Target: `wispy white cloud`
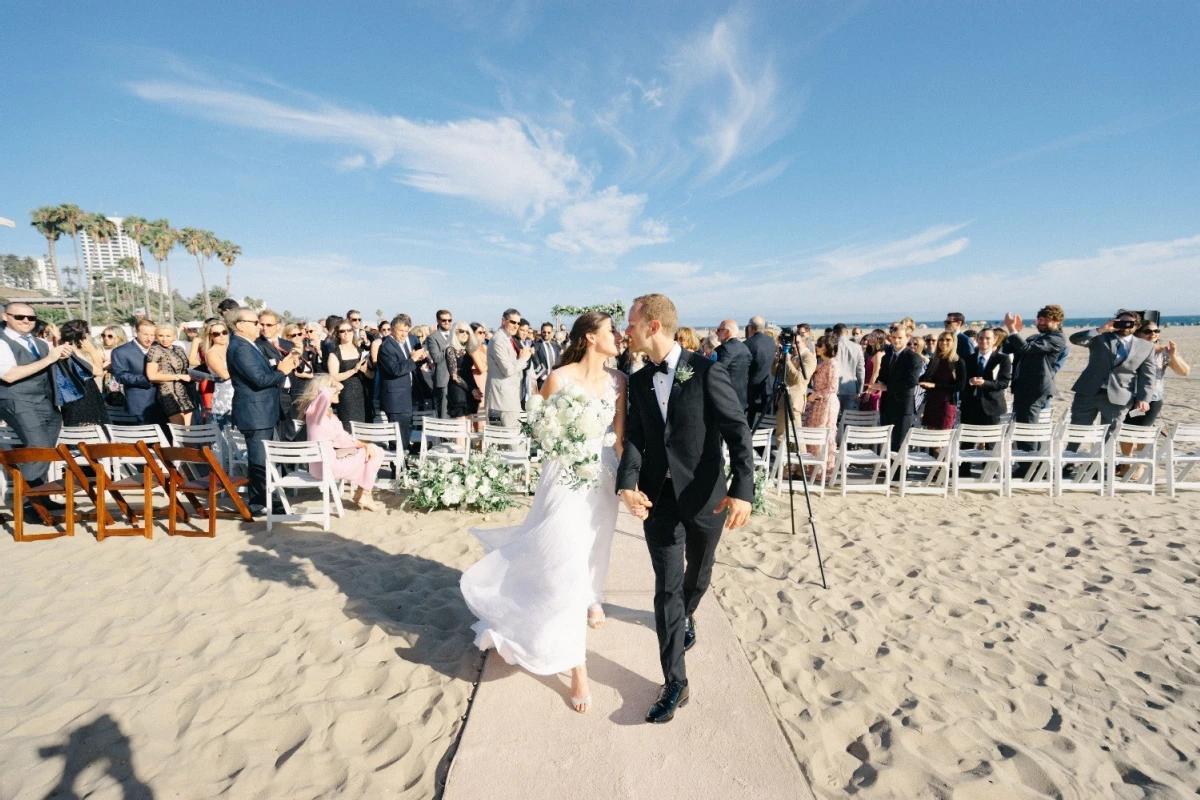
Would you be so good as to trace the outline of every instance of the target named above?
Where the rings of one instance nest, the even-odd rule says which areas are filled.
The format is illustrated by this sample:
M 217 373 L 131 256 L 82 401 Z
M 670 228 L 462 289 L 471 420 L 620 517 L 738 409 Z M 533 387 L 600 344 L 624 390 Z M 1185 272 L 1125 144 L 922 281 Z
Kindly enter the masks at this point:
M 661 108 L 664 103 L 663 97 L 664 93 L 664 89 L 657 78 L 645 83 L 633 77 L 628 77 L 627 82 L 635 86 L 639 91 L 643 102 L 652 108 Z
M 615 185 L 565 207 L 560 215 L 561 230 L 548 236 L 545 241 L 552 249 L 574 254 L 591 254 L 616 258 L 637 247 L 670 242 L 669 226 L 664 222 L 656 219 L 641 219 L 647 197 L 640 194 L 622 194 Z
M 758 172 L 741 171 L 725 189 L 718 193 L 718 197 L 727 197 L 753 187 L 770 182 L 781 175 L 786 170 L 790 163 L 790 159 L 782 159 L 771 166 Z
M 692 262 L 651 262 L 637 267 L 637 271 L 670 280 L 679 280 L 689 278 L 697 274 L 703 268 L 701 264 Z
M 931 227 L 913 236 L 898 240 L 876 244 L 843 246 L 815 257 L 813 261 L 827 268 L 833 277 L 845 279 L 861 277 L 878 271 L 900 267 L 926 265 L 960 253 L 969 246 L 969 237 L 948 238 L 953 234 L 965 227 L 967 223 L 952 225 L 939 225 Z
M 566 149 L 561 134 L 507 117 L 439 122 L 415 122 L 404 117 L 349 109 L 320 101 L 304 106 L 288 105 L 245 92 L 160 81 L 142 81 L 131 84 L 134 93 L 145 100 L 175 107 L 214 121 L 307 140 L 332 142 L 359 147 L 368 152 L 377 166 L 396 162 L 402 168 L 401 182 L 427 192 L 469 198 L 514 216 L 539 218 L 549 208 L 582 195 L 590 188 L 591 176 Z

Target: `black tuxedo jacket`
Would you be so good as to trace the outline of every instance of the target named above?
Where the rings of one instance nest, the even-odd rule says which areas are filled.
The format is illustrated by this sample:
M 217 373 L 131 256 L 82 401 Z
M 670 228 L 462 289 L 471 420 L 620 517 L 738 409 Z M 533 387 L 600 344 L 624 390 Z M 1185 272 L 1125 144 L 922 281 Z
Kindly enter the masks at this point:
M 725 367 L 744 414 L 748 402 L 747 395 L 750 379 L 752 356 L 751 352 L 744 342 L 735 338 L 731 338 L 715 349 L 718 362 Z
M 400 343 L 390 334 L 379 348 L 377 367 L 380 383 L 380 407 L 390 418 L 394 415 L 411 415 L 413 408 L 413 380 L 421 366 L 411 358 L 411 352 L 420 348 L 421 344 L 417 337 L 410 334 L 407 338 L 410 353 L 405 358 Z
M 282 358 L 294 348 L 293 342 L 283 339 L 278 340 L 278 350 L 274 343 L 260 335 L 255 341 L 255 345 L 274 369 Z M 294 397 L 293 390 L 298 389 L 296 381 L 285 379 L 285 383 L 279 386 L 280 400 L 280 409 L 282 418 L 291 418 L 291 410 Z
M 757 398 L 762 405 L 766 403 L 770 394 L 770 383 L 772 368 L 775 361 L 777 346 L 774 340 L 762 333 L 756 333 L 745 340 L 745 344 L 751 355 L 751 360 L 749 372 L 748 402 L 753 406 Z
M 669 471 L 682 519 L 691 519 L 712 511 L 726 495 L 752 503 L 754 496 L 753 456 L 750 430 L 726 369 L 720 364 L 683 349 L 680 357 L 664 423 L 652 380 L 655 371 L 651 365 L 636 372 L 628 381 L 628 408 L 622 456 L 616 482 L 617 491 L 639 488 L 656 504 Z M 729 450 L 732 479 L 727 486 L 721 444 L 723 440 Z M 690 378 L 681 381 L 678 367 L 686 366 L 693 372 Z
M 549 374 L 556 366 L 561 356 L 561 347 L 555 341 L 546 342 L 538 340 L 533 344 L 534 352 L 530 362 L 535 373 L 539 387 L 545 381 Z
M 1005 393 L 1011 381 L 1012 367 L 1010 358 L 1005 354 L 993 350 L 981 373 L 977 355 L 970 355 L 965 360 L 967 384 L 961 395 L 961 402 L 965 405 L 977 403 L 984 413 L 990 416 L 1002 416 L 1007 410 Z M 970 386 L 970 380 L 979 377 L 985 378 L 982 386 Z
M 890 352 L 886 354 L 882 362 L 879 380 L 888 388 L 883 394 L 882 407 L 893 417 L 915 415 L 915 392 L 926 366 L 920 355 L 906 347 L 901 353 Z

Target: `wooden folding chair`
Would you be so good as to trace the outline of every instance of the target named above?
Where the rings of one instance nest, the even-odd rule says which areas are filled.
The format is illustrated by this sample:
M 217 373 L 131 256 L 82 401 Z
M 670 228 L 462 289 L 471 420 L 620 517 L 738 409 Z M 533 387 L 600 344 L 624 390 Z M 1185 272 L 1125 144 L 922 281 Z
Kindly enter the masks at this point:
M 239 518 L 247 522 L 253 522 L 253 516 L 238 493 L 238 489 L 249 484 L 249 479 L 244 477 L 232 478 L 224 471 L 210 448 L 163 447 L 155 443 L 154 452 L 168 472 L 167 490 L 170 499 L 169 524 L 169 535 L 198 536 L 215 537 L 217 517 Z M 181 515 L 186 523 L 190 520 L 179 502 L 179 495 L 186 497 L 199 516 L 208 520 L 208 531 L 177 531 L 177 518 Z M 178 467 L 183 464 L 207 465 L 208 475 L 204 478 L 189 478 Z M 218 494 L 222 491 L 226 493 L 237 511 L 220 510 L 217 505 Z M 207 504 L 201 502 L 200 493 L 202 493 Z
M 0 463 L 8 472 L 12 480 L 14 540 L 18 542 L 33 541 L 74 535 L 75 518 L 74 497 L 77 489 L 73 473 L 67 470 L 61 481 L 48 482 L 32 488 L 19 469 L 20 465 L 35 463 L 62 464 L 63 455 L 54 448 L 22 448 L 0 451 Z M 45 526 L 56 528 L 59 522 L 64 522 L 64 530 L 51 533 L 24 535 L 24 503 L 27 499 Z M 65 514 L 61 516 L 52 515 L 40 500 L 60 494 L 65 496 Z
M 116 479 L 110 476 L 105 466 L 105 461 L 111 459 L 138 459 L 143 457 L 136 444 L 123 443 L 90 444 L 79 442 L 77 447 L 95 473 L 95 498 L 97 527 L 96 531 L 97 541 L 102 541 L 109 536 L 142 536 L 151 540 L 153 532 L 152 478 L 148 469 L 143 470 L 140 476 L 135 475 Z M 110 493 L 130 523 L 130 527 L 115 527 L 110 519 L 106 506 L 107 497 Z M 138 489 L 142 490 L 141 526 L 138 525 L 138 514 L 123 497 L 122 492 Z

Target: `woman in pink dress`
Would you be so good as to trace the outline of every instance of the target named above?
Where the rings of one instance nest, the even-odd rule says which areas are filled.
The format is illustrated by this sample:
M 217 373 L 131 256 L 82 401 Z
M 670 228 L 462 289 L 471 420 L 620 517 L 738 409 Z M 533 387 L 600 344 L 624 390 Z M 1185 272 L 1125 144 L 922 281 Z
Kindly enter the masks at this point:
M 352 498 L 361 509 L 375 511 L 381 507 L 370 498 L 377 474 L 383 463 L 383 453 L 376 445 L 356 440 L 345 430 L 341 421 L 331 408 L 338 402 L 343 385 L 329 374 L 321 374 L 311 379 L 297 405 L 306 422 L 308 441 L 328 441 L 334 452 L 334 478 L 349 480 L 357 488 Z M 323 476 L 320 462 L 310 463 L 310 472 L 318 479 Z
M 884 353 L 882 339 L 873 332 L 870 336 L 865 337 L 863 346 L 865 363 L 865 379 L 863 383 L 864 389 L 872 385 L 878 378 Z M 860 395 L 858 405 L 860 411 L 880 411 L 882 392 L 873 392 L 865 391 Z
M 840 370 L 836 358 L 839 341 L 830 335 L 823 335 L 817 339 L 814 347 L 818 361 L 811 383 L 811 390 L 807 398 L 803 424 L 805 428 L 823 428 L 827 430 L 827 450 L 826 481 L 835 469 L 837 423 L 840 405 L 838 397 Z M 819 453 L 819 448 L 810 445 L 809 450 L 812 455 Z

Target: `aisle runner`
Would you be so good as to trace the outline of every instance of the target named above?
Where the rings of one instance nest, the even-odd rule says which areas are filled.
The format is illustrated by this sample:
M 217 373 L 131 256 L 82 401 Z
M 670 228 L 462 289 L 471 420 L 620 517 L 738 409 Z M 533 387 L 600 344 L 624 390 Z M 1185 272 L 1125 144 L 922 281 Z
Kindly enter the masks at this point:
M 590 713 L 581 716 L 568 707 L 567 675 L 538 678 L 508 665 L 491 653 L 444 794 L 445 800 L 568 799 L 573 800 L 695 800 L 699 798 L 812 798 L 793 755 L 718 603 L 709 593 L 697 613 L 698 645 L 687 655 L 692 698 L 671 723 L 655 727 L 643 721 L 661 680 L 652 608 L 653 575 L 638 521 L 621 511 L 607 587 L 608 622 L 602 630 L 589 632 L 588 661 L 594 703 Z

